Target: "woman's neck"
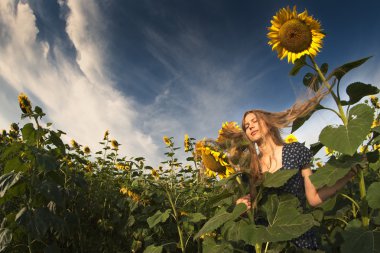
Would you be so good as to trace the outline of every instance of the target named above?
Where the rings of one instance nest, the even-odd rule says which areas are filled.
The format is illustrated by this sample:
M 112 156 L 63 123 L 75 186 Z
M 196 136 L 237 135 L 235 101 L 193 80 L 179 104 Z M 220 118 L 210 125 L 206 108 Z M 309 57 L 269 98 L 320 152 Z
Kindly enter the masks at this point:
M 266 138 L 266 140 L 261 140 L 258 142 L 257 143 L 261 156 L 265 156 L 270 155 L 280 146 L 278 145 L 274 142 L 272 138 Z

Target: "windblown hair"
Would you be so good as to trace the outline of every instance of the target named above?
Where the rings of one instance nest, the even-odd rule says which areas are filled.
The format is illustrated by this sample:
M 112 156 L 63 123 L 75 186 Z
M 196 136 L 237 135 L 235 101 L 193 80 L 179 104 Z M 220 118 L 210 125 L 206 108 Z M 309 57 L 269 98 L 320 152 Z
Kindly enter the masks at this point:
M 321 88 L 316 91 L 312 97 L 306 100 L 298 100 L 287 110 L 279 112 L 270 112 L 262 110 L 250 110 L 244 113 L 242 120 L 242 131 L 224 131 L 222 134 L 225 139 L 232 140 L 232 143 L 245 143 L 243 150 L 244 149 L 248 149 L 249 153 L 249 162 L 248 169 L 251 176 L 251 186 L 255 186 L 260 183 L 262 176 L 259 159 L 255 143 L 251 142 L 246 134 L 245 122 L 244 122 L 247 115 L 253 113 L 257 118 L 260 127 L 267 127 L 269 136 L 273 140 L 276 145 L 281 145 L 284 143 L 280 133 L 280 129 L 291 126 L 291 125 L 296 119 L 306 117 L 312 112 L 313 112 L 320 102 L 330 91 Z M 235 150 L 243 149 L 235 146 Z

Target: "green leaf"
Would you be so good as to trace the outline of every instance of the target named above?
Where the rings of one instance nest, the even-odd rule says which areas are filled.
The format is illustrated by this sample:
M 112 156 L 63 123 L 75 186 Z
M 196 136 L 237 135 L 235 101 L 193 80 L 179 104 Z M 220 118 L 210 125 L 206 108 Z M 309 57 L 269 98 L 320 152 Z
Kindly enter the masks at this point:
M 246 226 L 250 226 L 252 224 L 250 224 L 245 220 L 238 220 L 237 222 L 231 221 L 230 221 L 224 225 L 221 232 L 227 240 L 232 241 L 237 241 L 242 240 L 243 237 L 244 239 L 244 235 Z
M 222 253 L 220 252 L 227 253 L 233 253 L 234 251 L 234 249 L 231 244 L 230 244 L 226 242 L 222 242 L 221 244 L 217 244 L 212 238 L 206 237 L 203 242 L 202 244 L 203 250 L 202 252 L 207 253 Z
M 26 171 L 27 170 L 27 166 L 23 164 L 19 157 L 17 156 L 7 161 L 4 168 L 4 173 L 8 173 L 12 171 L 18 172 L 22 171 Z
M 163 213 L 159 210 L 152 216 L 147 219 L 150 229 L 159 223 L 165 222 L 168 219 L 171 212 L 171 209 L 168 209 Z
M 380 207 L 380 182 L 373 182 L 369 187 L 367 191 L 366 200 L 367 198 L 368 204 L 369 206 L 374 209 L 379 209 Z
M 307 116 L 300 118 L 298 118 L 293 122 L 292 127 L 291 133 L 292 133 L 301 127 L 312 115 L 315 112 L 322 109 L 326 109 L 326 108 L 319 104 L 318 104 L 313 111 L 310 112 Z
M 316 74 L 308 73 L 304 76 L 303 80 L 303 84 L 307 87 L 314 90 L 314 91 L 318 90 L 319 86 L 318 80 L 318 76 Z
M 58 247 L 56 243 L 54 243 L 49 245 L 44 249 L 44 253 L 59 253 L 61 252 L 59 247 Z
M 10 229 L 6 228 L 0 228 L 0 252 L 4 251 L 10 243 L 12 240 L 12 234 Z
M 296 169 L 288 169 L 286 170 L 281 170 L 277 171 L 274 173 L 265 173 L 264 176 L 263 186 L 266 187 L 280 187 L 283 185 L 293 176 L 300 170 Z
M 0 177 L 0 198 L 4 197 L 4 196 L 9 188 L 10 188 L 14 185 L 21 179 L 22 175 L 22 173 L 21 172 L 15 173 L 16 172 L 11 172 L 6 174 L 5 174 Z
M 348 72 L 353 69 L 360 66 L 361 65 L 367 61 L 371 56 L 353 62 L 347 63 L 339 67 L 331 72 L 327 78 L 327 80 L 328 80 L 334 76 L 339 80 Z
M 200 230 L 194 237 L 194 240 L 198 238 L 202 235 L 206 233 L 211 232 L 218 228 L 227 222 L 235 219 L 245 212 L 247 208 L 244 203 L 239 203 L 234 209 L 232 213 L 230 213 L 224 210 L 219 211 L 216 215 L 210 218 Z
M 346 91 L 349 96 L 349 101 L 341 101 L 342 106 L 343 105 L 350 105 L 354 104 L 358 102 L 364 97 L 369 95 L 373 95 L 379 93 L 379 89 L 376 87 L 369 84 L 365 84 L 360 82 L 356 82 L 351 84 L 346 88 Z
M 299 206 L 299 202 L 296 197 L 289 195 L 281 196 L 280 198 L 276 195 L 272 194 L 264 204 L 263 207 L 267 215 L 267 219 L 269 223 L 268 227 L 258 226 L 254 227 L 253 225 L 243 226 L 242 229 L 243 240 L 252 245 L 257 243 L 285 241 L 298 237 L 303 234 L 315 225 L 319 224 L 314 219 L 313 214 L 301 214 Z
M 53 131 L 51 131 L 50 134 L 49 140 L 57 147 L 60 153 L 60 154 L 65 155 L 66 153 L 66 148 L 59 135 Z
M 326 185 L 329 186 L 335 185 L 336 181 L 340 179 L 346 175 L 355 164 L 360 164 L 360 157 L 347 157 L 343 160 L 338 160 L 333 156 L 325 165 L 317 170 L 314 174 L 309 177 L 315 187 L 318 189 Z
M 32 123 L 27 123 L 29 124 L 25 124 L 21 130 L 23 139 L 26 143 L 31 144 L 32 144 L 36 143 L 37 139 L 37 132 Z
M 364 104 L 358 104 L 350 110 L 348 118 L 348 122 L 347 126 L 341 125 L 330 125 L 324 128 L 321 133 L 319 137 L 319 141 L 328 147 L 341 153 L 346 154 L 353 155 L 356 151 L 359 146 L 365 139 L 371 128 L 374 113 L 374 109 Z
M 207 201 L 208 206 L 212 207 L 215 206 L 222 201 L 226 199 L 230 198 L 235 194 L 227 191 L 224 191 L 217 195 L 211 196 Z
M 160 246 L 150 245 L 142 252 L 145 253 L 161 253 L 163 249 L 163 246 Z
M 289 74 L 292 76 L 294 76 L 299 72 L 302 67 L 306 65 L 306 60 L 305 62 L 306 55 L 303 56 L 295 61 L 294 65 L 292 69 Z
M 50 154 L 46 153 L 42 153 L 44 154 L 37 154 L 36 156 L 37 168 L 41 171 L 54 171 L 59 169 L 59 164 L 56 158 Z
M 320 68 L 321 72 L 325 75 L 327 73 L 328 69 L 328 64 L 327 63 L 323 63 Z
M 310 150 L 313 156 L 314 156 L 318 153 L 320 149 L 324 147 L 324 145 L 322 143 L 318 142 L 310 145 Z
M 368 152 L 365 154 L 369 163 L 375 163 L 379 161 L 379 150 L 375 150 L 371 152 Z
M 184 218 L 186 221 L 196 223 L 202 220 L 206 219 L 206 217 L 201 213 L 188 213 Z
M 372 231 L 366 230 L 361 227 L 350 227 L 341 233 L 344 239 L 344 243 L 341 246 L 341 252 L 346 253 L 356 253 L 358 252 L 363 253 L 367 253 L 380 252 L 380 231 Z

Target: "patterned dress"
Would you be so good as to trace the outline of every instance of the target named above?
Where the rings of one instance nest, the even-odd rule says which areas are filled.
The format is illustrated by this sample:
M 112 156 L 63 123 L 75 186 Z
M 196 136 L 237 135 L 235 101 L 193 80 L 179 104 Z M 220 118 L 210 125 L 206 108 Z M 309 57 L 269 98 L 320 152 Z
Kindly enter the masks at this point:
M 301 169 L 303 168 L 311 162 L 312 155 L 310 150 L 302 144 L 297 142 L 288 144 L 284 144 L 282 152 L 282 169 L 299 169 L 298 173 L 289 179 L 283 186 L 278 188 L 274 191 L 279 194 L 284 193 L 290 193 L 298 198 L 303 208 L 307 207 L 306 206 L 306 200 L 304 184 L 304 180 L 301 173 Z M 297 238 L 291 241 L 298 247 L 312 250 L 317 250 L 318 246 L 316 236 L 313 228 L 304 234 Z

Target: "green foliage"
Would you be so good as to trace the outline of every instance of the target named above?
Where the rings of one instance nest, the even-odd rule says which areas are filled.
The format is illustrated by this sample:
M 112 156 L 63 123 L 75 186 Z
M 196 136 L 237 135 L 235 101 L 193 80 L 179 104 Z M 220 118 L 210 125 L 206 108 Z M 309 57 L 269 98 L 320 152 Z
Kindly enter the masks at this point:
M 318 230 L 325 252 L 379 252 L 380 202 L 379 150 L 380 146 L 379 105 L 377 98 L 373 97 L 363 103 L 359 103 L 368 96 L 377 94 L 379 89 L 371 85 L 358 82 L 348 85 L 346 90 L 349 101 L 340 100 L 339 84 L 345 74 L 369 59 L 365 58 L 341 66 L 328 74 L 328 63 L 312 66 L 315 73 L 306 73 L 303 84 L 314 90 L 334 79 L 329 89 L 337 105 L 337 110 L 319 105 L 309 115 L 294 122 L 292 131 L 299 129 L 317 110 L 330 110 L 342 120 L 342 125 L 324 127 L 319 137 L 319 142 L 310 147 L 314 155 L 325 146 L 334 150 L 325 165 L 318 167 L 310 179 L 317 188 L 329 187 L 345 176 L 354 167 L 358 168 L 358 174 L 336 195 L 317 208 L 306 207 L 294 196 L 279 193 L 284 184 L 300 170 L 280 170 L 275 173 L 265 173 L 262 180 L 254 186 L 247 185 L 249 173 L 243 172 L 236 173 L 227 178 L 205 176 L 203 163 L 197 152 L 194 138 L 185 138 L 184 149 L 188 156 L 183 163 L 176 156 L 178 150 L 172 137 L 164 138 L 166 160 L 157 168 L 147 165 L 144 157 L 121 157 L 119 153 L 119 143 L 111 139 L 107 130 L 101 143 L 102 149 L 93 153 L 85 151 L 82 145 L 73 142 L 69 145 L 62 141 L 63 131 L 50 129 L 52 123 L 42 126 L 40 120 L 45 115 L 41 107 L 35 107 L 31 112 L 22 114 L 21 118 L 32 120 L 23 126 L 13 123 L 10 131 L 3 131 L 0 136 L 0 252 L 207 252 L 245 252 L 253 248 L 258 252 L 299 252 L 292 241 L 313 227 Z M 295 75 L 304 67 L 309 66 L 306 56 L 296 62 L 290 74 Z M 252 207 L 248 208 L 243 204 L 236 205 L 236 199 L 244 196 L 251 196 Z M 255 191 L 255 196 L 246 194 Z
M 328 147 L 344 154 L 353 155 L 369 133 L 373 119 L 374 109 L 364 104 L 358 104 L 350 110 L 347 125 L 338 125 L 340 126 L 332 125 L 328 126 L 323 129 L 319 137 L 319 141 Z
M 280 170 L 274 173 L 265 173 L 264 175 L 264 179 L 263 183 L 262 183 L 264 187 L 279 187 L 283 185 L 293 176 L 298 172 L 298 169 L 294 169 L 290 170 Z

